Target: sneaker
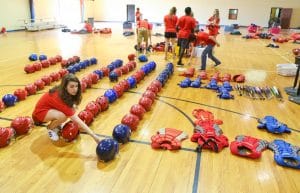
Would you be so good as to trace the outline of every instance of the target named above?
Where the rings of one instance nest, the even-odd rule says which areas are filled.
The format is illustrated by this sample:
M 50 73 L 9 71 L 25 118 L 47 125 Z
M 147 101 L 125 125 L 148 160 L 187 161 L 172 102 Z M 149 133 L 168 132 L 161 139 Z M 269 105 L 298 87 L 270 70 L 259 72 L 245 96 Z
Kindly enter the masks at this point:
M 216 67 L 222 63 L 217 63 L 213 66 Z
M 184 64 L 180 62 L 179 63 L 178 61 L 177 66 L 184 66 Z
M 53 129 L 48 129 L 48 134 L 49 138 L 53 141 L 58 141 L 59 139 L 59 137 L 61 133 L 62 128 L 63 127 L 59 126 Z
M 53 130 L 49 129 L 48 131 L 48 135 L 51 140 L 54 141 L 58 141 L 59 140 L 59 136 L 57 132 L 56 133 L 55 129 Z

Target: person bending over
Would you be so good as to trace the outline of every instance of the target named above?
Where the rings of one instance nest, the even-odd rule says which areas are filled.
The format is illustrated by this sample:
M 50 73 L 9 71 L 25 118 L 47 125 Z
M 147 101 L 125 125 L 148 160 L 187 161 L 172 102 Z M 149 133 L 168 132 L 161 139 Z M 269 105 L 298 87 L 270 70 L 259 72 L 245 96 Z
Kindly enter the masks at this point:
M 43 123 L 49 123 L 47 126 L 48 134 L 51 140 L 55 141 L 59 141 L 59 133 L 62 128 L 61 126 L 69 117 L 73 122 L 77 123 L 80 128 L 88 134 L 98 143 L 100 142 L 100 138 L 78 117 L 75 110 L 76 106 L 80 104 L 82 98 L 81 93 L 81 85 L 79 79 L 75 75 L 70 73 L 64 76 L 59 86 L 55 86 L 42 96 L 38 101 L 32 114 L 32 117 L 36 125 L 39 125 Z

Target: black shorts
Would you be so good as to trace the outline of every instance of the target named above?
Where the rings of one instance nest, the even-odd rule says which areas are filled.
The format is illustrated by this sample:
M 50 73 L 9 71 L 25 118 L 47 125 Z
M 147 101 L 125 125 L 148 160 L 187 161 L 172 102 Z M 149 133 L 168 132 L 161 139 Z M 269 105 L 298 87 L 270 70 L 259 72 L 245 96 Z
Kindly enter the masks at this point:
M 176 32 L 165 32 L 165 38 L 176 38 L 177 36 Z

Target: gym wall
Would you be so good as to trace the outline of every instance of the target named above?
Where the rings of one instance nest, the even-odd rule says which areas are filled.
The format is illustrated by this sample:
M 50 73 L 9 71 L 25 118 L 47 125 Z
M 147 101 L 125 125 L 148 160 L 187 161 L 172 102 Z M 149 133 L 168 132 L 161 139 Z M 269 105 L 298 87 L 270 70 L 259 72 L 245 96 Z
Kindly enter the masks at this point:
M 141 9 L 144 18 L 146 18 L 151 22 L 157 22 L 162 23 L 163 16 L 168 13 L 170 8 L 173 6 L 177 6 L 177 15 L 180 16 L 184 15 L 184 9 L 186 6 L 190 6 L 194 13 L 195 18 L 199 21 L 200 24 L 206 24 L 208 17 L 212 15 L 214 9 L 216 8 L 220 9 L 221 25 L 228 25 L 236 23 L 242 26 L 248 26 L 251 22 L 261 26 L 267 27 L 271 10 L 271 7 L 293 8 L 293 13 L 290 25 L 292 29 L 300 26 L 300 5 L 299 0 L 238 0 L 240 1 L 232 0 L 191 0 L 187 1 L 177 0 L 146 0 L 142 1 L 136 0 L 96 0 L 91 2 L 95 5 L 89 7 L 85 12 L 93 12 L 96 21 L 126 21 L 126 4 L 134 4 Z M 228 20 L 228 13 L 229 9 L 238 9 L 238 20 Z M 110 5 L 114 5 L 112 9 Z
M 242 26 L 247 26 L 251 23 L 266 27 L 268 23 L 271 7 L 293 8 L 293 12 L 290 27 L 295 28 L 300 26 L 300 5 L 299 0 L 238 0 L 191 0 L 187 1 L 177 0 L 146 0 L 142 1 L 138 0 L 84 0 L 84 14 L 83 18 L 86 19 L 93 16 L 95 21 L 107 21 L 122 22 L 126 20 L 126 4 L 134 4 L 141 9 L 144 18 L 146 18 L 151 22 L 157 22 L 162 23 L 163 16 L 167 14 L 172 6 L 177 6 L 177 15 L 180 16 L 184 15 L 184 7 L 191 6 L 195 17 L 199 22 L 201 24 L 206 24 L 208 17 L 212 15 L 214 9 L 216 8 L 220 9 L 221 25 L 228 25 L 236 23 Z M 34 0 L 35 19 L 52 18 L 64 24 L 70 20 L 75 18 L 75 22 L 81 22 L 80 0 Z M 9 30 L 14 30 L 23 29 L 24 23 L 22 19 L 30 20 L 30 15 L 29 0 L 0 0 L 0 27 L 5 26 Z M 238 9 L 238 20 L 228 20 L 228 12 L 230 8 L 234 9 Z M 63 8 L 65 3 L 74 4 L 74 6 L 66 8 Z
M 9 0 L 11 1 L 5 0 L 0 0 L 0 27 L 4 26 L 8 30 L 12 30 L 21 29 L 22 27 L 21 28 L 22 24 L 24 27 L 24 21 L 21 19 L 30 19 L 30 14 L 29 1 L 27 0 Z

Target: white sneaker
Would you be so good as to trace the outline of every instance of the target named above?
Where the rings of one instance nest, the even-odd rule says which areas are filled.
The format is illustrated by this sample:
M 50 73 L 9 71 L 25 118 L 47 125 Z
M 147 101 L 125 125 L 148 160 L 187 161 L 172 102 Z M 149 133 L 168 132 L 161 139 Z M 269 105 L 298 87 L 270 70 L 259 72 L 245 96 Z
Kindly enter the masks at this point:
M 57 128 L 56 128 L 52 130 L 50 129 L 48 129 L 48 134 L 49 138 L 53 141 L 58 141 L 59 139 L 59 134 L 58 134 L 60 130 Z

